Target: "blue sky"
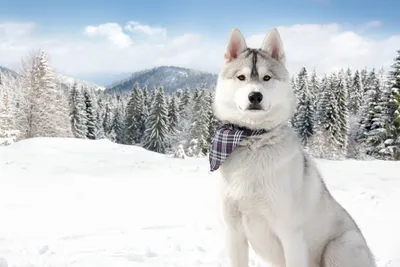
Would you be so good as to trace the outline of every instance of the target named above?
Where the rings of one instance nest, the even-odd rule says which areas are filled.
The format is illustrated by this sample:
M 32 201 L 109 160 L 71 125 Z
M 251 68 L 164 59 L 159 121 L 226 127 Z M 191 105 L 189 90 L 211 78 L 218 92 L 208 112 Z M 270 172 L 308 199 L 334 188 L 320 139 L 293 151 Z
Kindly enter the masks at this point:
M 392 50 L 398 42 L 397 38 L 400 34 L 400 17 L 397 10 L 400 10 L 400 1 L 396 0 L 373 1 L 365 0 L 300 0 L 278 1 L 251 0 L 245 1 L 220 1 L 216 0 L 188 1 L 111 1 L 97 0 L 47 1 L 14 0 L 3 2 L 0 6 L 0 24 L 8 25 L 12 23 L 35 25 L 32 29 L 26 31 L 25 39 L 19 37 L 2 36 L 0 27 L 0 42 L 5 40 L 10 44 L 17 45 L 18 49 L 14 49 L 15 57 L 24 55 L 17 55 L 15 51 L 25 51 L 29 48 L 45 47 L 52 58 L 57 68 L 65 73 L 96 80 L 96 76 L 115 75 L 166 63 L 197 68 L 203 70 L 218 71 L 217 59 L 213 66 L 198 62 L 202 58 L 197 55 L 203 53 L 209 53 L 210 49 L 216 49 L 220 54 L 232 28 L 238 26 L 245 36 L 257 43 L 261 40 L 261 34 L 265 34 L 271 27 L 286 27 L 283 34 L 290 44 L 302 41 L 293 39 L 295 35 L 302 39 L 301 32 L 308 35 L 310 31 L 324 38 L 338 40 L 349 31 L 354 34 L 349 37 L 355 44 L 346 44 L 350 49 L 363 50 L 373 49 L 378 50 L 389 42 Z M 89 47 L 97 41 L 95 49 L 99 49 L 99 56 L 104 56 L 104 52 L 108 52 L 109 61 L 99 61 L 91 50 L 86 60 L 99 64 L 109 65 L 108 69 L 88 66 L 84 70 L 82 66 L 73 66 L 70 59 L 62 59 L 62 51 L 70 51 L 63 57 L 70 56 L 76 47 Z M 133 52 L 143 48 L 144 44 L 150 46 L 142 51 L 163 50 L 165 54 L 160 54 L 158 58 L 150 59 L 155 63 L 147 62 L 136 66 L 123 63 L 124 67 L 118 67 L 122 58 L 137 61 L 138 55 Z M 151 29 L 162 29 L 162 31 L 144 31 L 142 26 L 128 33 L 125 26 L 131 21 Z M 386 59 L 379 61 L 372 54 L 370 62 L 362 63 L 371 65 L 378 64 L 387 65 L 391 54 L 388 50 Z M 184 47 L 198 46 L 198 51 L 185 49 L 186 63 L 179 54 Z M 350 50 L 338 51 L 339 55 L 349 54 L 352 59 L 345 64 L 352 65 L 355 60 Z M 115 43 L 120 41 L 124 39 L 125 45 L 118 44 L 118 48 L 111 46 L 106 46 L 105 39 Z M 96 27 L 107 24 L 107 30 L 93 29 L 90 35 L 86 30 L 88 26 Z M 321 54 L 324 60 L 329 60 L 330 56 L 327 50 Z M 306 53 L 310 53 L 307 44 L 303 42 L 304 47 L 299 47 Z M 5 63 L 0 60 L 0 65 L 10 64 L 11 54 Z M 179 49 L 173 45 L 182 43 L 182 37 L 185 43 Z M 156 37 L 155 32 L 164 33 L 163 38 Z M 85 54 L 82 52 L 78 59 L 84 61 Z M 24 39 L 26 47 L 18 46 Z M 170 53 L 177 53 L 176 58 L 171 58 Z M 335 67 L 337 62 L 326 63 Z M 294 25 L 302 25 L 301 31 Z M 112 31 L 121 31 L 117 36 Z M 337 29 L 328 25 L 338 25 Z M 117 58 L 125 52 L 125 57 Z M 322 25 L 322 28 L 311 26 Z M 14 58 L 15 63 L 20 59 Z
M 41 25 L 42 30 L 48 33 L 60 30 L 73 32 L 87 24 L 99 24 L 110 21 L 121 23 L 131 20 L 139 21 L 146 24 L 159 24 L 176 33 L 183 32 L 189 29 L 204 33 L 219 34 L 230 30 L 234 24 L 248 30 L 256 32 L 263 29 L 263 24 L 269 26 L 282 25 L 320 23 L 338 23 L 356 26 L 369 21 L 380 20 L 384 26 L 382 30 L 386 33 L 397 31 L 400 24 L 400 17 L 398 13 L 400 9 L 400 1 L 396 0 L 373 1 L 369 0 L 303 0 L 269 1 L 261 0 L 233 1 L 204 0 L 200 1 L 180 0 L 151 0 L 136 1 L 88 0 L 51 1 L 45 0 L 14 0 L 0 6 L 0 17 L 4 20 L 33 21 Z

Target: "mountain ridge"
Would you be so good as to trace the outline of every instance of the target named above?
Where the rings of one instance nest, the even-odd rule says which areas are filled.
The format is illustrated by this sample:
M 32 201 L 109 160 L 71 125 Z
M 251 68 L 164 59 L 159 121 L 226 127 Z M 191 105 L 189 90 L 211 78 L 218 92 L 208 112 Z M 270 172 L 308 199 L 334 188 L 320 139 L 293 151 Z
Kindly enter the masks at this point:
M 162 87 L 166 93 L 170 93 L 180 89 L 184 89 L 186 88 L 190 90 L 203 87 L 208 88 L 215 86 L 218 75 L 214 73 L 201 71 L 199 70 L 173 66 L 159 66 L 134 72 L 128 77 L 119 81 L 117 81 L 106 87 L 105 92 L 123 92 L 132 90 L 133 86 L 137 83 L 142 87 L 146 87 L 149 89 L 156 87 Z

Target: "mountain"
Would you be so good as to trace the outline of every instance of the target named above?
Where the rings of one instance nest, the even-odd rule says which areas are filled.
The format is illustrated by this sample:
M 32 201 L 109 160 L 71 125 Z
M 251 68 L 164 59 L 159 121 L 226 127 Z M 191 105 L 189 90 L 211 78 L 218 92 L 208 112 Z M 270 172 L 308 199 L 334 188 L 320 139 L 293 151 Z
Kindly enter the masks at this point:
M 105 87 L 83 80 L 67 76 L 61 74 L 57 74 L 58 79 L 60 83 L 62 89 L 68 90 L 72 89 L 73 86 L 76 81 L 78 88 L 85 87 L 91 89 L 99 90 L 103 90 L 106 88 Z
M 170 66 L 162 66 L 133 73 L 130 77 L 117 82 L 106 88 L 106 92 L 117 92 L 131 91 L 135 83 L 137 83 L 142 87 L 146 86 L 149 90 L 155 87 L 163 87 L 166 93 L 170 93 L 175 91 L 178 89 L 182 89 L 186 88 L 191 89 L 199 88 L 203 86 L 207 88 L 215 86 L 217 79 L 217 74 L 209 73 L 185 68 Z
M 0 66 L 0 73 L 5 73 L 10 74 L 14 77 L 17 77 L 18 75 L 16 72 L 8 68 Z
M 106 88 L 104 87 L 84 80 L 71 77 L 60 74 L 56 74 L 61 88 L 68 91 L 72 89 L 74 83 L 76 82 L 78 86 L 78 88 L 83 87 L 84 87 L 97 90 L 103 90 Z M 20 75 L 17 72 L 8 68 L 0 66 L 0 73 L 4 73 L 9 74 L 15 78 L 16 78 Z

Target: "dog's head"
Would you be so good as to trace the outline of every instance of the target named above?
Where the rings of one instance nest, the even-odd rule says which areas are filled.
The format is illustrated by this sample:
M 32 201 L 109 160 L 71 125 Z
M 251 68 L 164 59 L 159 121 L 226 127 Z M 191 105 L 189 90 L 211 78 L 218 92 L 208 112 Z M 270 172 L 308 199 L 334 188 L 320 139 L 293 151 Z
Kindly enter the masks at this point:
M 266 36 L 260 49 L 256 49 L 248 48 L 244 38 L 238 29 L 233 29 L 230 36 L 224 58 L 223 66 L 218 78 L 215 95 L 214 109 L 217 117 L 221 120 L 247 127 L 251 129 L 269 129 L 288 121 L 294 112 L 295 104 L 295 95 L 290 85 L 289 74 L 285 66 L 285 55 L 282 42 L 279 34 L 276 29 L 271 30 Z

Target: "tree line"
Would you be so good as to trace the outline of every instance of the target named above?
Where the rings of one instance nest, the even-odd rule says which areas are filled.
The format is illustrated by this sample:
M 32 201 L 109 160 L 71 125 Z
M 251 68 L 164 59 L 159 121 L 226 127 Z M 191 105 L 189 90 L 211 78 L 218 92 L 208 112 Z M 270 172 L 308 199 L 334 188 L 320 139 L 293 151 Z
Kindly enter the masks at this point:
M 131 92 L 108 92 L 87 87 L 83 84 L 74 83 L 72 88 L 62 89 L 45 53 L 41 51 L 30 55 L 24 60 L 18 76 L 1 72 L 0 77 L 0 143 L 7 144 L 18 140 L 37 137 L 63 137 L 93 139 L 91 140 L 106 138 L 120 144 L 135 145 L 160 153 L 173 154 L 177 157 L 196 156 L 207 155 L 210 141 L 218 124 L 212 109 L 214 88 L 183 88 L 169 94 L 165 93 L 162 87 L 149 88 L 134 84 Z M 297 107 L 290 124 L 297 132 L 304 147 L 317 157 L 331 159 L 350 158 L 363 159 L 372 157 L 387 160 L 400 160 L 400 51 L 399 49 L 390 70 L 386 76 L 383 69 L 342 70 L 318 76 L 315 69 L 311 72 L 304 68 L 290 80 L 297 99 Z

